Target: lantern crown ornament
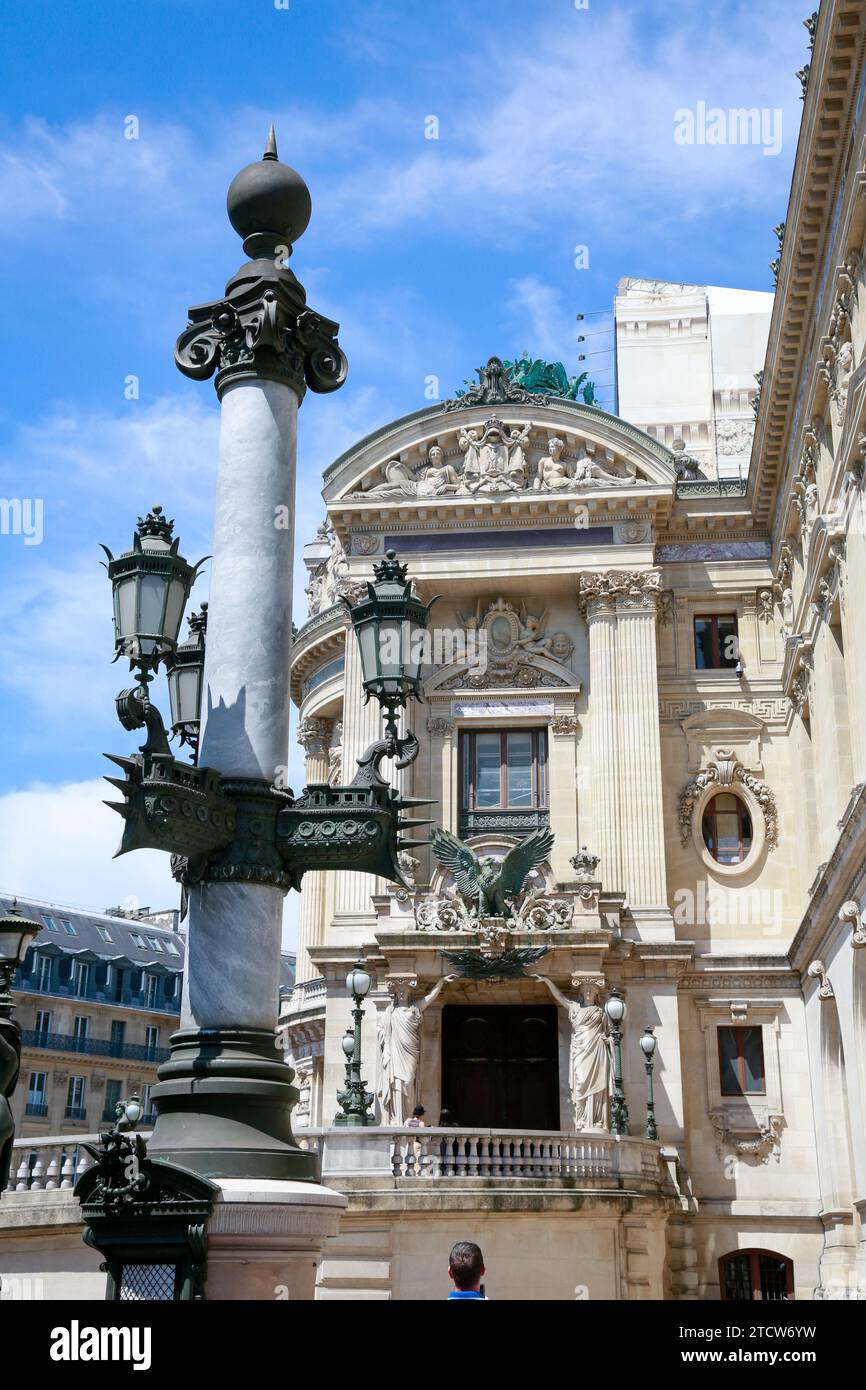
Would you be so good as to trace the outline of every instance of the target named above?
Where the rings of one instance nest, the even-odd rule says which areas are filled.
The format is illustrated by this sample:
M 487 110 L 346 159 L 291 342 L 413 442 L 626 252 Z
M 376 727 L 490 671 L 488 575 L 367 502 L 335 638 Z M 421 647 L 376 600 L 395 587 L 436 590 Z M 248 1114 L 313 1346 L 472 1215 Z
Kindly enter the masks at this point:
M 162 507 L 156 504 L 145 517 L 139 517 L 131 548 L 115 557 L 105 544 L 101 547 L 108 558 L 105 564 L 112 586 L 114 606 L 115 660 L 123 656 L 130 660 L 130 668 L 155 669 L 174 652 L 189 593 L 207 556 L 191 566 L 179 552 L 179 537 L 173 537 L 173 522 L 164 517 Z

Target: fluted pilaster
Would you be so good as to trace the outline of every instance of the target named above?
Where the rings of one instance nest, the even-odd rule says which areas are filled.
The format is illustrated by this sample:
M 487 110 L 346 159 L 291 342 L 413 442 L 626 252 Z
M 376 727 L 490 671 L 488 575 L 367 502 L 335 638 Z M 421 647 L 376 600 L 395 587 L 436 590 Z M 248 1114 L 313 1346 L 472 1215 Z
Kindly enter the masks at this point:
M 326 926 L 325 917 L 325 898 L 327 874 L 323 871 L 307 872 L 302 881 L 299 910 L 296 979 L 303 982 L 320 974 L 309 958 L 309 947 L 324 943 Z M 304 747 L 306 755 L 305 778 L 307 785 L 327 782 L 329 773 L 329 751 L 333 730 L 333 721 L 321 718 L 308 718 L 301 721 L 297 731 L 297 740 Z
M 618 891 L 623 883 L 624 876 L 620 850 L 620 803 L 618 710 L 616 589 L 611 589 L 608 575 L 581 576 L 580 601 L 589 629 L 590 697 L 590 731 L 592 766 L 593 843 L 601 860 L 603 882 L 610 890 Z

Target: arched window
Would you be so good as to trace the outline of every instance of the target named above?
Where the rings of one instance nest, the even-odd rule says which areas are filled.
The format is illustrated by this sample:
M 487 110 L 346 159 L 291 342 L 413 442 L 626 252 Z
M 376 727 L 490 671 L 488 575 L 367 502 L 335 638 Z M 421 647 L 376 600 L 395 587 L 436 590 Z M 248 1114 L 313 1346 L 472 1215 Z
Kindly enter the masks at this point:
M 725 1300 L 736 1301 L 775 1301 L 792 1299 L 794 1295 L 794 1273 L 793 1262 L 783 1255 L 767 1250 L 755 1248 L 736 1251 L 719 1259 L 720 1297 Z
M 745 802 L 733 792 L 720 792 L 711 798 L 704 811 L 702 819 L 702 835 L 707 848 L 714 859 L 721 864 L 727 865 L 740 863 L 745 860 L 751 850 L 753 835 L 751 818 Z

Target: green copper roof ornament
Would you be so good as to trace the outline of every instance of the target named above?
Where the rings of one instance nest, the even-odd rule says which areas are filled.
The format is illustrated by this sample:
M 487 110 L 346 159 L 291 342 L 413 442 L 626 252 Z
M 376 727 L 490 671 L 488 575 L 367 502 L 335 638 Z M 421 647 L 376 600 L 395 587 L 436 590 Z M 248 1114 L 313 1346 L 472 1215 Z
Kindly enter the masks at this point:
M 476 405 L 532 403 L 544 405 L 550 399 L 577 400 L 582 398 L 584 404 L 595 404 L 595 386 L 585 371 L 575 377 L 569 377 L 562 362 L 550 363 L 540 359 L 532 359 L 526 350 L 521 357 L 512 361 L 491 357 L 485 366 L 476 368 L 477 382 L 466 380 L 453 398 L 445 403 L 446 410 L 466 408 Z

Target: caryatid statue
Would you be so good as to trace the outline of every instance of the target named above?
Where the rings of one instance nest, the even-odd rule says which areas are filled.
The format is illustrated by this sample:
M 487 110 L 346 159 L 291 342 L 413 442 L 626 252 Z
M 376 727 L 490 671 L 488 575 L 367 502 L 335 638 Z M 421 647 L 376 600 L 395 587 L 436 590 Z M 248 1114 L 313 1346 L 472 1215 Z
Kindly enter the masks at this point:
M 377 1094 L 381 1109 L 382 1124 L 389 1126 L 402 1126 L 408 1122 L 416 1102 L 416 1082 L 421 1045 L 422 1014 L 438 996 L 446 984 L 456 979 L 456 974 L 450 974 L 439 981 L 426 997 L 417 1002 L 410 1002 L 410 981 L 395 982 L 392 1001 L 377 1020 L 379 1063 Z
M 610 1115 L 611 1071 L 611 1045 L 607 1017 L 599 1002 L 601 992 L 597 984 L 585 982 L 579 988 L 580 1000 L 568 999 L 547 976 L 535 975 L 535 979 L 545 984 L 556 1001 L 567 1011 L 571 1027 L 570 1058 L 570 1086 L 574 1110 L 576 1130 L 609 1130 Z

